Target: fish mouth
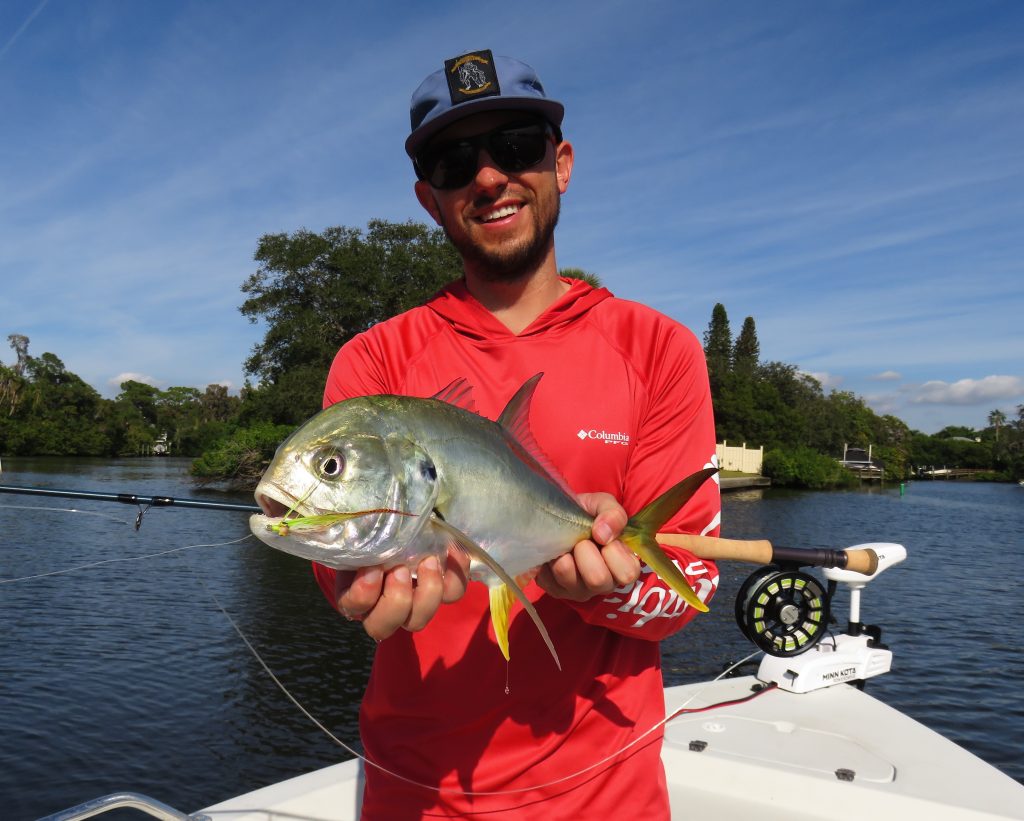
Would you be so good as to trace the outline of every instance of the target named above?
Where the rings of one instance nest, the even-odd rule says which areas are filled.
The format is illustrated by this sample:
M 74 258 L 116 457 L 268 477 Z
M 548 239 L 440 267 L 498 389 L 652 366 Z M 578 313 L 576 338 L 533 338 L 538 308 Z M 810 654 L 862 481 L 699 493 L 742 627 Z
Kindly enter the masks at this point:
M 313 507 L 304 505 L 301 500 L 283 489 L 275 486 L 269 486 L 261 484 L 256 490 L 255 499 L 265 516 L 271 519 L 283 519 L 291 513 L 294 517 L 315 515 L 325 512 Z

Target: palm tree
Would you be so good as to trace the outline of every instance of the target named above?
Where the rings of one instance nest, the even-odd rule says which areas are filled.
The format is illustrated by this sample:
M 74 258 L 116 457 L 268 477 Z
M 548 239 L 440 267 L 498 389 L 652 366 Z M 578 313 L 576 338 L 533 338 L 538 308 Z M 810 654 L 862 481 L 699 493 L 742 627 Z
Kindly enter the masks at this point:
M 1000 429 L 1006 422 L 1007 417 L 1005 413 L 997 409 L 989 413 L 988 418 L 989 425 L 995 428 L 995 440 L 998 444 L 999 439 Z

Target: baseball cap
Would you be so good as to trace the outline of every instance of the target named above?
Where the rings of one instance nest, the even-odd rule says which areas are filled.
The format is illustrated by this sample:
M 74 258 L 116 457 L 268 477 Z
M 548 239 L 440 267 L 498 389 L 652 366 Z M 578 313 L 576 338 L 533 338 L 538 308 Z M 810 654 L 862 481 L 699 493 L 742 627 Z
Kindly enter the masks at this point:
M 529 65 L 511 57 L 493 57 L 490 50 L 480 50 L 444 61 L 444 68 L 429 75 L 412 94 L 410 109 L 411 132 L 405 143 L 405 151 L 412 158 L 431 137 L 453 122 L 469 115 L 494 110 L 518 110 L 538 113 L 557 128 L 561 127 L 564 111 L 562 103 L 548 98 L 537 74 Z

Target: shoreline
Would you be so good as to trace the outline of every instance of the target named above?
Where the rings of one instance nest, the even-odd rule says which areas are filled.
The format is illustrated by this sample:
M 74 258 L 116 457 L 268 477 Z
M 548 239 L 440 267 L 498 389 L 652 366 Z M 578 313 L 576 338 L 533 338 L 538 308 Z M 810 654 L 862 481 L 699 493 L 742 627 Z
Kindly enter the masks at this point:
M 767 487 L 771 486 L 771 479 L 760 475 L 752 476 L 728 477 L 720 477 L 719 482 L 721 492 L 750 488 Z

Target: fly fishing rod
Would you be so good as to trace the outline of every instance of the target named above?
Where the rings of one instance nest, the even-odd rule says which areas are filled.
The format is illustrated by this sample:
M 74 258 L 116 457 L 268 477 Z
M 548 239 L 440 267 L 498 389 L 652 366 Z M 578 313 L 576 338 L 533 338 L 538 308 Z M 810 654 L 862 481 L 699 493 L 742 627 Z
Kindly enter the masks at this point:
M 783 562 L 802 566 L 835 567 L 870 575 L 877 569 L 878 557 L 869 549 L 836 550 L 781 547 L 773 546 L 769 540 L 740 540 L 684 534 L 670 534 L 658 533 L 657 538 L 661 543 L 684 548 L 703 559 L 740 561 L 764 565 Z M 141 525 L 142 507 L 172 507 L 256 513 L 263 512 L 257 505 L 187 498 L 176 498 L 162 495 L 146 496 L 129 493 L 108 493 L 88 491 L 0 485 L 0 493 L 66 498 L 119 503 L 138 506 L 141 512 L 136 521 L 136 528 Z
M 136 531 L 140 528 L 144 512 L 151 507 L 177 507 L 253 513 L 260 513 L 261 509 L 256 505 L 187 498 L 176 498 L 168 496 L 144 496 L 128 493 L 106 493 L 102 492 L 31 487 L 0 485 L 0 493 L 16 494 L 32 496 L 65 498 L 120 503 L 137 506 L 139 510 L 135 523 Z

